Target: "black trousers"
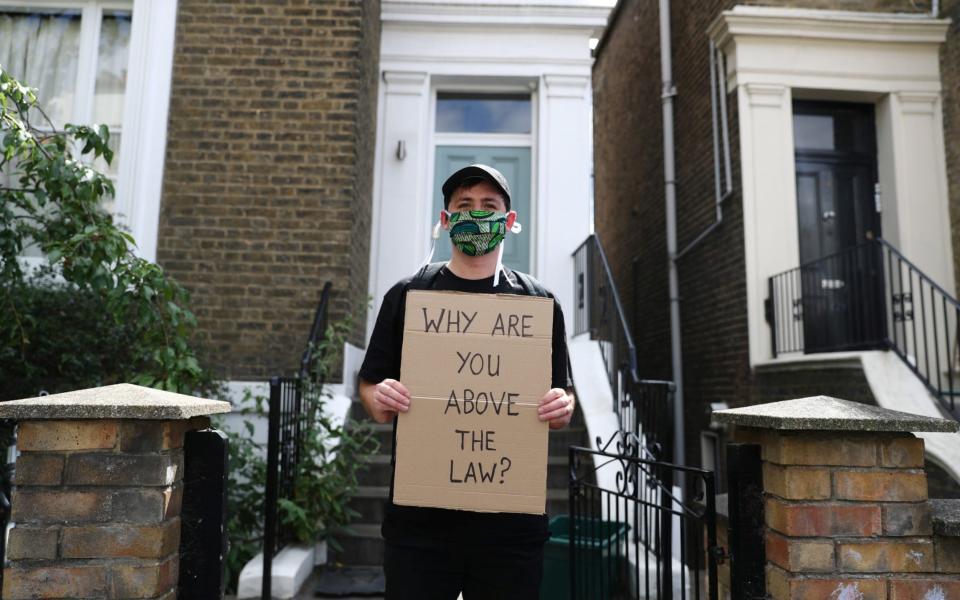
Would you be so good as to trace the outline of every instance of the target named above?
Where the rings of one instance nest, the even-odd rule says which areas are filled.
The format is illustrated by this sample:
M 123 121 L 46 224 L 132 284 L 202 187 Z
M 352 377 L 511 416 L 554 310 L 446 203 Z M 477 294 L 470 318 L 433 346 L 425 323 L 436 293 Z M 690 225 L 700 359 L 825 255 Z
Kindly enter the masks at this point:
M 412 547 L 387 541 L 385 550 L 384 569 L 386 581 L 385 600 L 456 600 L 461 591 L 465 600 L 537 600 L 539 593 L 543 561 L 543 543 L 502 545 L 445 544 L 426 547 Z

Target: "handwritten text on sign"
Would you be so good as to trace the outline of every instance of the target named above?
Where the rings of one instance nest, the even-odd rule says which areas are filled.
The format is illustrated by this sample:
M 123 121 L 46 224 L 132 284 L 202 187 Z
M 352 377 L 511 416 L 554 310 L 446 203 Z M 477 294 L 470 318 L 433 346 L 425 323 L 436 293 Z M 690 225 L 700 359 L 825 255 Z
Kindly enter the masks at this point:
M 488 511 L 543 513 L 545 506 L 548 426 L 537 418 L 537 402 L 550 387 L 553 299 L 524 296 L 413 291 L 407 294 L 400 379 L 412 394 L 411 409 L 398 419 L 394 500 L 396 504 Z

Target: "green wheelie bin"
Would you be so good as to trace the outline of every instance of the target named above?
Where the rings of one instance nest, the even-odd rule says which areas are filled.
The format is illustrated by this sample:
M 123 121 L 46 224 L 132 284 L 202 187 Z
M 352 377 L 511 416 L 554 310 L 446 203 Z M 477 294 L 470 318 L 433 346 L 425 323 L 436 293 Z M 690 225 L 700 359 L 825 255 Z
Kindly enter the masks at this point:
M 570 587 L 570 550 L 571 536 L 576 540 L 578 565 L 577 576 L 590 584 L 590 594 L 600 594 L 599 598 L 611 598 L 620 585 L 624 566 L 615 561 L 625 562 L 624 547 L 618 552 L 616 546 L 627 544 L 628 523 L 588 518 L 576 519 L 576 531 L 571 531 L 572 520 L 569 515 L 558 515 L 551 518 L 549 524 L 550 536 L 545 546 L 544 554 L 543 575 L 540 591 L 540 600 L 569 600 L 572 595 Z

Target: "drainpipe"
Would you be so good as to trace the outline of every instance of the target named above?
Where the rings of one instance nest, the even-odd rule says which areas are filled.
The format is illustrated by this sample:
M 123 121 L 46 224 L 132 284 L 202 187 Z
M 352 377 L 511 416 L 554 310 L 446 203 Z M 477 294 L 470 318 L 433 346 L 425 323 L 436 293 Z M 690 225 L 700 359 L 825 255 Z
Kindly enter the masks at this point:
M 678 272 L 676 263 L 677 253 L 676 197 L 673 99 L 676 93 L 672 77 L 670 17 L 670 0 L 659 0 L 661 73 L 662 84 L 663 142 L 667 248 L 670 308 L 671 354 L 672 373 L 675 386 L 674 415 L 674 451 L 673 462 L 682 465 L 686 464 L 685 457 L 684 406 Z

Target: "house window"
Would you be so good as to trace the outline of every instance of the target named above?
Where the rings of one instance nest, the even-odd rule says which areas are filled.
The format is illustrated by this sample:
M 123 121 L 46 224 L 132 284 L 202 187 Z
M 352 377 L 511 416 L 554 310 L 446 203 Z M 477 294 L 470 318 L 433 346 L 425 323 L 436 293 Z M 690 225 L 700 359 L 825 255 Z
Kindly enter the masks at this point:
M 23 83 L 38 89 L 39 102 L 49 120 L 36 110 L 29 115 L 32 124 L 39 129 L 62 128 L 68 123 L 86 124 L 90 123 L 105 124 L 110 128 L 110 146 L 115 152 L 111 166 L 101 159 L 94 166 L 117 182 L 131 31 L 132 1 L 65 1 L 62 6 L 39 7 L 0 0 L 0 65 Z
M 438 93 L 437 99 L 436 132 L 485 133 L 499 133 L 530 134 L 532 125 L 531 95 L 515 94 L 488 94 Z

